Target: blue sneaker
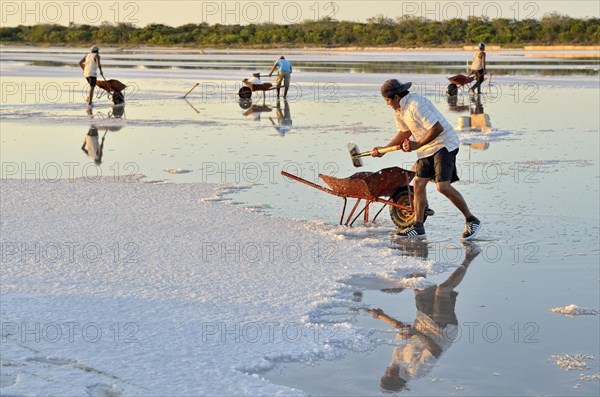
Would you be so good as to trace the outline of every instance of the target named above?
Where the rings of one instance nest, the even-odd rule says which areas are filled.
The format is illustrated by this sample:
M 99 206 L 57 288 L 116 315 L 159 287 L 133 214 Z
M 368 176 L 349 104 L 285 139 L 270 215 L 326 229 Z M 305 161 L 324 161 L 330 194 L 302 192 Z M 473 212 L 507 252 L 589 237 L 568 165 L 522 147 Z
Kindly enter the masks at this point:
M 425 231 L 424 227 L 415 227 L 414 225 L 397 233 L 396 234 L 397 237 L 406 238 L 413 238 L 426 237 Z
M 461 241 L 470 240 L 474 238 L 478 233 L 482 226 L 482 224 L 480 220 L 476 219 L 470 222 L 466 222 L 465 229 L 461 237 Z

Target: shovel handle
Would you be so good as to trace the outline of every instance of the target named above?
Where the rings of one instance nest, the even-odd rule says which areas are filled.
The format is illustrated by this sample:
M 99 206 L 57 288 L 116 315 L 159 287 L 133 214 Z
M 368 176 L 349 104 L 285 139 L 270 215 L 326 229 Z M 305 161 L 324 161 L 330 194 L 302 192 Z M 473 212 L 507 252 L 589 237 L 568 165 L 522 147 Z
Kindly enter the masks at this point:
M 401 145 L 396 145 L 385 147 L 377 150 L 380 154 L 384 154 L 390 152 L 400 150 L 402 150 L 402 145 L 400 144 Z M 366 151 L 368 152 L 363 152 L 358 154 L 352 157 L 364 157 L 371 156 L 371 151 Z

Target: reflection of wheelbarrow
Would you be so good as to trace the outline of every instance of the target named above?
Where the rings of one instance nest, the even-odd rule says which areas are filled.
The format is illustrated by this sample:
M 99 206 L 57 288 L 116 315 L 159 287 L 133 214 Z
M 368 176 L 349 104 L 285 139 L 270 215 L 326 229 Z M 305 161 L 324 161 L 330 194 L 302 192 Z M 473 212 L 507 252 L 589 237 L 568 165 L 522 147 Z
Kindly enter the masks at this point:
M 271 83 L 263 83 L 262 80 L 259 84 L 253 83 L 250 79 L 245 79 L 241 81 L 246 85 L 239 89 L 238 94 L 240 98 L 245 99 L 251 98 L 253 92 L 258 91 L 262 92 L 269 91 L 277 88 Z M 260 80 L 260 73 L 254 73 L 253 77 Z
M 415 216 L 412 204 L 413 190 L 410 184 L 416 173 L 398 167 L 384 168 L 377 172 L 362 172 L 356 173 L 347 178 L 337 178 L 321 174 L 318 175 L 331 188 L 327 188 L 283 171 L 282 175 L 344 199 L 344 204 L 340 220 L 340 226 L 343 222 L 348 198 L 353 198 L 357 200 L 344 224 L 351 227 L 360 215 L 364 213 L 364 222 L 369 222 L 369 206 L 375 202 L 384 203 L 383 207 L 378 211 L 372 220 L 376 219 L 386 205 L 390 205 L 390 216 L 395 225 L 401 228 L 410 227 L 415 221 Z M 352 218 L 362 199 L 366 200 L 365 205 L 356 216 Z M 425 216 L 434 214 L 432 210 L 426 209 Z M 389 200 L 380 197 L 387 196 Z
M 114 79 L 98 81 L 97 80 L 96 85 L 106 91 L 108 98 L 112 100 L 113 104 L 117 105 L 124 103 L 124 96 L 123 91 L 127 86 L 119 81 Z M 98 95 L 101 96 L 101 91 Z

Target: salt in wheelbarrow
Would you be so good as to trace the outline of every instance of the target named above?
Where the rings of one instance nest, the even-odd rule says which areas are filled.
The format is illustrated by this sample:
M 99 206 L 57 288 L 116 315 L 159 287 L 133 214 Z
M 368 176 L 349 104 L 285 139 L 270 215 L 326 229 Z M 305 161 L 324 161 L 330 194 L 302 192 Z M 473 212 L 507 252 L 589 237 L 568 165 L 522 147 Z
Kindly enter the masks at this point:
M 263 96 L 266 91 L 274 90 L 278 88 L 271 83 L 267 82 L 262 82 L 259 84 L 254 83 L 250 80 L 246 78 L 241 81 L 245 85 L 241 87 L 238 92 L 238 96 L 242 99 L 248 99 L 252 97 L 252 93 L 256 91 L 262 92 Z M 254 73 L 253 77 L 260 80 L 260 73 Z
M 389 206 L 390 216 L 395 225 L 400 228 L 406 228 L 414 224 L 416 218 L 413 207 L 413 190 L 410 184 L 416 173 L 397 167 L 389 167 L 376 172 L 362 172 L 356 173 L 347 178 L 337 178 L 322 174 L 318 176 L 330 187 L 328 188 L 306 180 L 295 175 L 282 171 L 282 175 L 344 199 L 344 203 L 340 220 L 340 225 L 352 226 L 359 216 L 364 215 L 364 223 L 369 221 L 369 206 L 376 202 L 384 204 L 375 215 L 372 220 L 374 221 L 385 207 Z M 344 223 L 344 218 L 348 198 L 353 198 L 357 200 Z M 354 216 L 357 209 L 362 200 L 365 200 L 363 208 Z M 426 207 L 425 216 L 433 215 L 433 211 Z M 381 197 L 388 197 L 388 200 Z

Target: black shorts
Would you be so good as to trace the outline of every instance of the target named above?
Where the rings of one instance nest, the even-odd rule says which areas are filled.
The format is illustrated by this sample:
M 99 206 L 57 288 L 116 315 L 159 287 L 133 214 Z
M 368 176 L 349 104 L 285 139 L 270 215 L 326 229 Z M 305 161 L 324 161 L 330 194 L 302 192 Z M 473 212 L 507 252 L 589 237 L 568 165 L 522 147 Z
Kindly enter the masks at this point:
M 459 181 L 456 166 L 456 156 L 459 150 L 458 148 L 451 152 L 449 152 L 446 148 L 442 148 L 433 155 L 428 157 L 417 160 L 416 167 L 416 175 L 421 178 L 425 178 L 435 180 L 435 183 L 449 181 L 451 183 Z
M 93 76 L 87 76 L 86 79 L 91 87 L 95 87 L 96 85 L 97 77 Z

